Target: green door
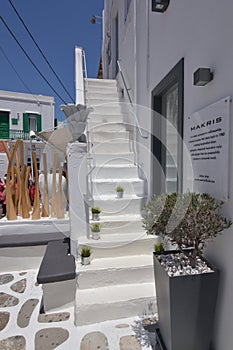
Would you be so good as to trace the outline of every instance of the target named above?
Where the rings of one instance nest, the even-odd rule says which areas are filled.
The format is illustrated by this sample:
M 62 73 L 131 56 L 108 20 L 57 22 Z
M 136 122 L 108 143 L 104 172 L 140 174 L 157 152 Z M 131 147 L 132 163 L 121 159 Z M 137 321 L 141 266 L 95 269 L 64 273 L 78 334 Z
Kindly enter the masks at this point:
M 9 112 L 1 111 L 0 112 L 0 139 L 9 139 Z

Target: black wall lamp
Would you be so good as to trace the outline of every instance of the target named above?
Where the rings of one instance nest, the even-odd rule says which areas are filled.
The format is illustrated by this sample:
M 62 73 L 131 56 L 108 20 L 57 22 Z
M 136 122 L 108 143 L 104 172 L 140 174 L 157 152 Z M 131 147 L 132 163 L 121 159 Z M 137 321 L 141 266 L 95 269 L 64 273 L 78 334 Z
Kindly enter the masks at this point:
M 209 82 L 213 80 L 213 72 L 211 72 L 210 68 L 198 68 L 193 74 L 193 84 L 196 86 L 204 86 L 209 83 Z
M 152 0 L 152 11 L 154 12 L 158 12 L 162 13 L 166 11 L 169 5 L 170 1 L 171 0 Z
M 99 21 L 103 19 L 102 18 L 101 16 L 97 16 L 93 15 L 90 20 L 91 23 L 94 24 L 101 24 L 101 21 Z

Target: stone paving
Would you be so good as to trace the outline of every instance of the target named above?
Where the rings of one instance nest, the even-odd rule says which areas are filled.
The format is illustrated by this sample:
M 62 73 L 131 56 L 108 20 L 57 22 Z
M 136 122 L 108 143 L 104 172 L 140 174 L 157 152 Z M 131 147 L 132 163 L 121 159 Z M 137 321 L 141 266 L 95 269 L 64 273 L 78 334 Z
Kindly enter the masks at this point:
M 148 350 L 152 349 L 149 343 L 149 338 L 144 329 L 139 317 L 113 321 L 106 321 L 101 323 L 79 327 L 74 327 L 74 312 L 73 308 L 66 309 L 59 312 L 48 314 L 40 314 L 39 312 L 42 293 L 42 287 L 36 283 L 36 277 L 37 271 L 31 269 L 30 271 L 14 272 L 0 275 L 0 350 L 50 350 L 58 348 L 62 350 Z

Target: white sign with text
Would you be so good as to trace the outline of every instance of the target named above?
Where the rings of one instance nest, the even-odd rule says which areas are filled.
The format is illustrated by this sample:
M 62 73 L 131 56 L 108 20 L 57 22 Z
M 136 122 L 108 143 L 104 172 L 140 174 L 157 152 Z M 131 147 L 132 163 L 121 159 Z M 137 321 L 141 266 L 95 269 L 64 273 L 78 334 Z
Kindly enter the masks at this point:
M 229 132 L 230 104 L 231 100 L 230 97 L 226 97 L 192 114 L 187 121 L 187 133 L 186 137 L 188 149 L 190 153 L 193 169 L 194 182 L 193 189 L 196 192 L 207 193 L 219 199 L 228 200 L 229 190 L 228 178 L 229 174 Z

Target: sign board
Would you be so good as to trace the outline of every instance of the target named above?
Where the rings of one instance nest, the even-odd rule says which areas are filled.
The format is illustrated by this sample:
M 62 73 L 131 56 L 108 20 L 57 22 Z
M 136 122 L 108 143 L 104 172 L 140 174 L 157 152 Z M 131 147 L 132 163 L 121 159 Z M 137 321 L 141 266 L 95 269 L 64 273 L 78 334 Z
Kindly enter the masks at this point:
M 190 153 L 193 169 L 194 182 L 193 188 L 194 192 L 207 193 L 219 199 L 226 200 L 228 199 L 229 186 L 228 182 L 229 172 L 229 130 L 230 108 L 230 97 L 226 97 L 192 114 L 187 121 L 187 135 L 186 133 L 187 146 Z

